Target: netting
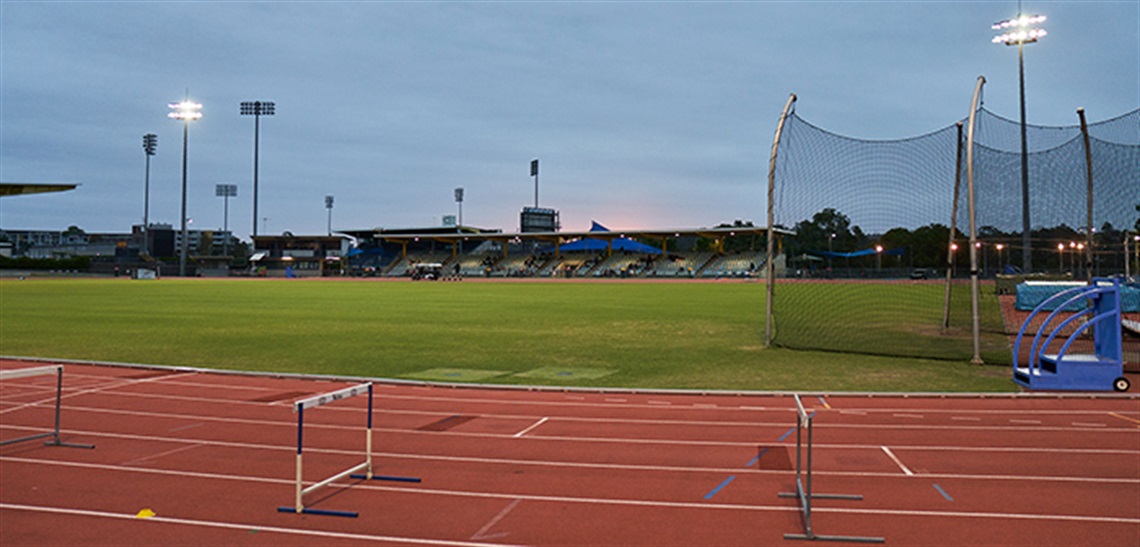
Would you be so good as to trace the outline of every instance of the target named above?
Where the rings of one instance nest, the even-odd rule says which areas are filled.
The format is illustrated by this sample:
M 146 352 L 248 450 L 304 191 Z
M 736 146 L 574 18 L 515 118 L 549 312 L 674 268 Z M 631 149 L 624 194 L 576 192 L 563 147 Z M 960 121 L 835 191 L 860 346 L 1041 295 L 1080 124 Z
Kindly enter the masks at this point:
M 775 170 L 774 224 L 795 233 L 781 238 L 773 307 L 773 344 L 782 347 L 915 357 L 966 360 L 972 356 L 965 153 L 966 128 L 956 122 L 925 135 L 897 140 L 863 140 L 828 132 L 792 112 L 787 118 L 780 139 Z M 1125 269 L 1124 242 L 1128 231 L 1140 227 L 1140 109 L 1088 126 L 1093 173 L 1092 259 L 1084 248 L 1088 218 L 1086 151 L 1080 126 L 1027 126 L 1031 272 L 1078 279 L 1122 273 Z M 978 110 L 975 131 L 974 170 L 979 274 L 983 282 L 980 293 L 981 355 L 989 363 L 1009 363 L 1009 337 L 1021 324 L 998 293 L 997 274 L 1019 272 L 1023 265 L 1021 124 L 982 109 Z M 952 248 L 949 227 L 956 227 Z

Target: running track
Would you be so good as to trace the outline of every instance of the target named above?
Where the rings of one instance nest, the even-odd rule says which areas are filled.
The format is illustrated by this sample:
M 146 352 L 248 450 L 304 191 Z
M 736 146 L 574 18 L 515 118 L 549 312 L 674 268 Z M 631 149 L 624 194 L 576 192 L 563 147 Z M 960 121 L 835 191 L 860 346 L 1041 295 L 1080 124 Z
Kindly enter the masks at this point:
M 790 396 L 472 389 L 377 383 L 374 432 L 376 473 L 423 478 L 422 484 L 347 480 L 305 498 L 315 508 L 359 511 L 359 519 L 278 513 L 276 507 L 292 505 L 296 423 L 290 402 L 357 383 L 178 370 L 66 364 L 62 420 L 63 440 L 96 444 L 93 450 L 48 446 L 32 441 L 0 447 L 0 543 L 4 545 L 685 545 L 797 545 L 782 535 L 803 532 L 795 500 L 777 497 L 794 489 L 795 406 Z M 816 500 L 812 518 L 816 534 L 885 537 L 887 545 L 1140 545 L 1140 400 L 1135 397 L 979 397 L 810 395 L 802 400 L 815 410 L 815 492 L 864 495 L 863 501 Z M 315 481 L 362 462 L 366 398 L 356 397 L 305 412 L 305 478 Z M 51 429 L 55 376 L 0 381 L 0 440 L 20 437 Z M 3 370 L 42 365 L 0 360 Z

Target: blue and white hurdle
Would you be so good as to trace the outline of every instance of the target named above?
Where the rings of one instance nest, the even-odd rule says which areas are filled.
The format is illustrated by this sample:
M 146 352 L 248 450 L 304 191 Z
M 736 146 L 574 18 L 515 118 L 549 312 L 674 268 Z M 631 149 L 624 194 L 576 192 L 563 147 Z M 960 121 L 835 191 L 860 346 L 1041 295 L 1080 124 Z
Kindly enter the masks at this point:
M 52 431 L 8 440 L 0 442 L 0 446 L 43 438 L 51 437 L 50 441 L 45 441 L 43 445 L 93 449 L 94 445 L 90 444 L 70 443 L 61 441 L 60 432 L 62 385 L 63 365 L 50 365 L 48 366 L 34 367 L 11 370 L 0 371 L 0 381 L 52 374 L 56 374 L 56 394 L 54 427 Z
M 421 482 L 420 478 L 373 475 L 372 458 L 373 398 L 373 384 L 368 382 L 320 395 L 296 401 L 292 405 L 298 418 L 295 485 L 295 506 L 281 506 L 277 508 L 278 512 L 300 513 L 329 516 L 357 517 L 359 513 L 351 511 L 325 510 L 306 507 L 303 502 L 304 496 L 347 477 L 358 479 L 409 482 Z M 313 484 L 303 488 L 303 430 L 305 409 L 314 408 L 340 400 L 364 394 L 368 394 L 366 434 L 365 439 L 365 461 L 359 464 Z

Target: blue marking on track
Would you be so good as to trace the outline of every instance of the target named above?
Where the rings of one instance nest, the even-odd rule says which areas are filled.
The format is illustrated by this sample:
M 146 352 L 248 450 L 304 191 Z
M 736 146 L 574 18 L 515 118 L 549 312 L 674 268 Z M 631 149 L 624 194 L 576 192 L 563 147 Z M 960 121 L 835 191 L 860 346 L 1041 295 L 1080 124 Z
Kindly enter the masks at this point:
M 770 447 L 766 447 L 759 452 L 757 456 L 756 456 L 750 461 L 746 464 L 746 467 L 750 467 L 757 464 L 760 459 L 764 454 L 770 450 Z
M 705 495 L 704 498 L 705 500 L 709 500 L 718 493 L 730 483 L 735 479 L 735 475 L 731 475 L 720 484 Z
M 784 440 L 789 436 L 796 431 L 796 427 L 792 427 L 786 432 L 777 439 L 777 442 L 780 442 Z
M 946 493 L 944 489 L 937 484 L 933 484 L 933 487 L 947 500 L 952 502 L 954 501 L 952 497 Z

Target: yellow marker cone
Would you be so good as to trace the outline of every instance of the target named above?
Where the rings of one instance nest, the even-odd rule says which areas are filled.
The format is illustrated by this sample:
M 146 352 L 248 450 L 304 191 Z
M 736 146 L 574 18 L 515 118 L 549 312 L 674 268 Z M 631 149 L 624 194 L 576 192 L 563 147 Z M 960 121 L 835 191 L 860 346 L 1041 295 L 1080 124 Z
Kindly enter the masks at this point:
M 154 517 L 157 514 L 149 508 L 144 508 L 136 514 L 136 518 L 140 518 L 142 519 Z

